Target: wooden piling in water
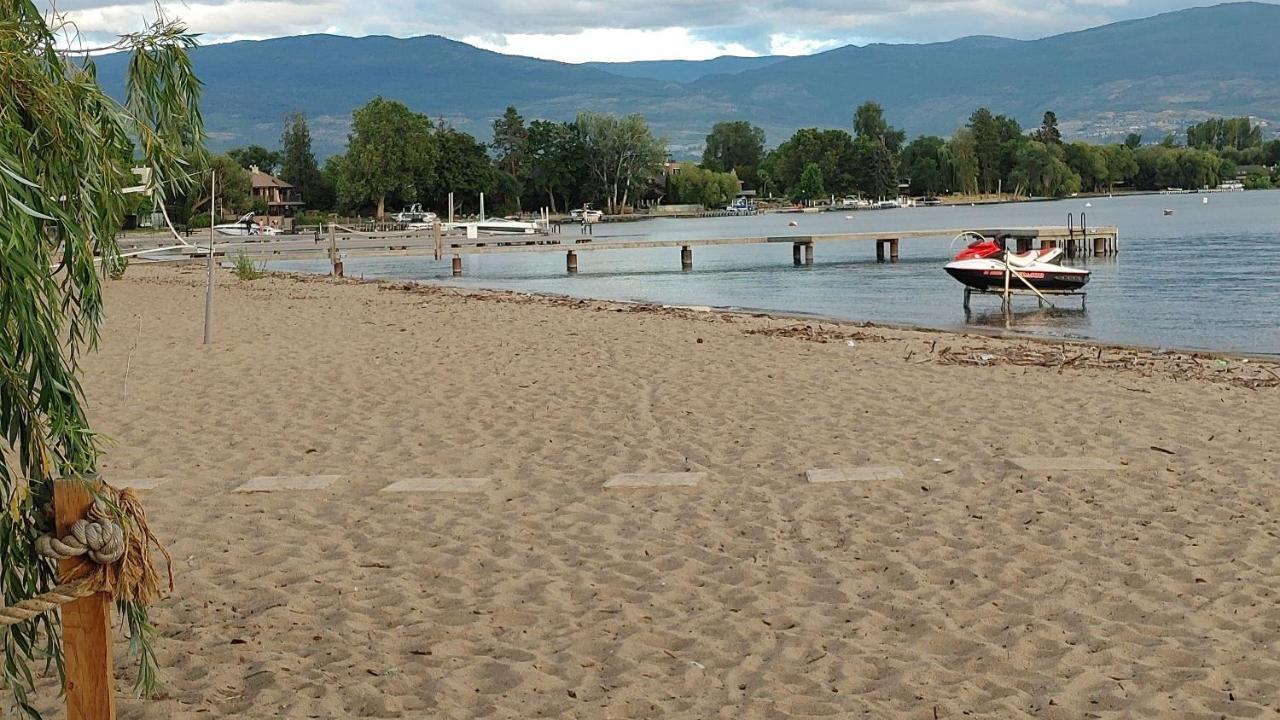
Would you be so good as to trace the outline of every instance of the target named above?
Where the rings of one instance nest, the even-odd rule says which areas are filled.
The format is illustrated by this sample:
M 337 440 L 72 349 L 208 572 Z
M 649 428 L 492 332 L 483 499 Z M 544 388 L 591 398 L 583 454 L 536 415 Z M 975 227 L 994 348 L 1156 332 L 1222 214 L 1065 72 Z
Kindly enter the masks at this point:
M 802 263 L 802 250 L 801 243 L 793 243 L 793 264 L 799 267 Z
M 688 270 L 692 269 L 693 264 L 691 247 L 687 245 L 681 247 L 681 264 L 682 270 Z
M 452 276 L 462 276 L 462 259 L 460 255 L 454 254 L 452 258 Z
M 814 246 L 813 242 L 803 243 L 804 265 L 812 265 L 814 258 Z
M 568 273 L 575 274 L 578 272 L 578 260 L 577 253 L 572 250 L 568 250 L 566 256 L 566 268 Z

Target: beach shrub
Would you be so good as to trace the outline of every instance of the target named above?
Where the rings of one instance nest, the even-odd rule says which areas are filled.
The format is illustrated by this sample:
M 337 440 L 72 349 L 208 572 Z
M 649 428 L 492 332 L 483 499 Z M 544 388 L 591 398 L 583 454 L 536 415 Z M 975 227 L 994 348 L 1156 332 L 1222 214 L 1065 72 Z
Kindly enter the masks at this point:
M 242 251 L 234 258 L 233 271 L 237 278 L 242 281 L 251 281 L 259 279 L 266 275 L 265 268 L 265 262 L 256 262 L 250 258 Z

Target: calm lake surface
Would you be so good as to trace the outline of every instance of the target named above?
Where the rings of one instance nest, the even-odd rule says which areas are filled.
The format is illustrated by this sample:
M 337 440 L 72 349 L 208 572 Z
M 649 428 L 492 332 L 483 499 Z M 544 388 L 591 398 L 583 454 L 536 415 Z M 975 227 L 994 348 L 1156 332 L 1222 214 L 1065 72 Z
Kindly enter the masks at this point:
M 876 263 L 874 242 L 819 243 L 813 266 L 793 267 L 790 244 L 693 248 L 694 269 L 681 272 L 678 248 L 579 253 L 579 274 L 565 274 L 563 253 L 464 256 L 464 276 L 452 278 L 449 263 L 425 258 L 351 259 L 346 262 L 346 275 L 413 280 L 450 285 L 560 294 L 593 298 L 756 309 L 952 329 L 969 326 L 1006 327 L 1015 332 L 1126 343 L 1280 355 L 1280 190 L 1226 193 L 1079 199 L 1016 204 L 704 219 L 664 219 L 596 225 L 595 242 L 773 235 L 793 235 L 940 228 L 1066 225 L 1067 214 L 1086 212 L 1089 225 L 1118 225 L 1121 253 L 1113 258 L 1076 260 L 1093 270 L 1085 310 L 1075 298 L 1055 298 L 1058 309 L 1039 309 L 1034 298 L 1017 297 L 1011 322 L 1007 324 L 997 297 L 975 296 L 968 316 L 962 306 L 962 286 L 940 267 L 956 252 L 947 248 L 951 238 L 902 240 L 900 263 Z M 279 269 L 328 272 L 327 263 L 280 262 Z M 566 226 L 566 235 L 576 236 L 576 226 Z

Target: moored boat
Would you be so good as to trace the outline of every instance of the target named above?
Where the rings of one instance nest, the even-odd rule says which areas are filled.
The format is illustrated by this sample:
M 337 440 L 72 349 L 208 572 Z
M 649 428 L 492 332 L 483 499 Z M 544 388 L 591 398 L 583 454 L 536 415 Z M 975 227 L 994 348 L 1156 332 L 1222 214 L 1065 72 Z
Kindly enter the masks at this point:
M 1025 287 L 1024 281 L 1042 292 L 1070 292 L 1082 289 L 1089 281 L 1091 273 L 1088 269 L 1065 266 L 1057 263 L 1063 254 L 1062 248 L 1044 248 L 1023 253 L 1011 253 L 1006 250 L 1003 236 L 992 239 L 984 238 L 971 243 L 944 267 L 947 273 L 967 287 L 985 291 L 1002 289 L 1006 284 L 1006 275 L 1011 282 L 1010 286 L 1016 288 Z

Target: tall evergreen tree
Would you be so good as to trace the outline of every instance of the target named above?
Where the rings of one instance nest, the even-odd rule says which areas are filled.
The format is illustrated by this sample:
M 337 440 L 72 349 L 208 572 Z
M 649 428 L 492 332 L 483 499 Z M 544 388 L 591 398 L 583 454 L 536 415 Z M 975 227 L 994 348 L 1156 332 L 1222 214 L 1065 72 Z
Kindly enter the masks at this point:
M 328 209 L 332 207 L 334 199 L 334 190 L 321 173 L 312 149 L 312 140 L 308 124 L 304 115 L 296 112 L 286 120 L 282 137 L 281 165 L 280 174 L 281 179 L 295 186 L 307 207 Z

